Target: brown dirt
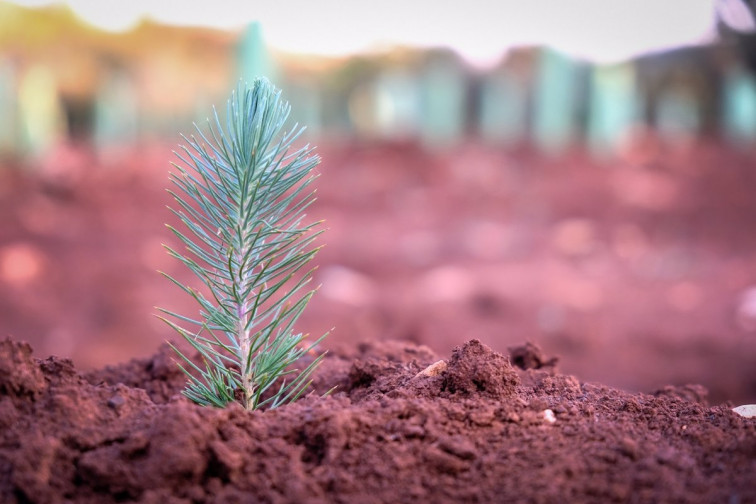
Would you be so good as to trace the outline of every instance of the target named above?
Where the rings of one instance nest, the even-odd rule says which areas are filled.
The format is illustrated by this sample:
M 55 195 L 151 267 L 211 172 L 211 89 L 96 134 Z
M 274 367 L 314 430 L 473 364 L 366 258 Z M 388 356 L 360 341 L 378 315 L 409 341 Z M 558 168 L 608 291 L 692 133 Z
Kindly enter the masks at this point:
M 468 339 L 478 339 L 500 352 L 524 340 L 534 341 L 551 354 L 559 354 L 564 371 L 625 390 L 645 392 L 670 384 L 701 383 L 709 389 L 713 401 L 754 402 L 756 394 L 756 156 L 706 141 L 671 150 L 652 143 L 639 146 L 622 158 L 598 162 L 578 152 L 551 159 L 526 151 L 507 151 L 472 143 L 432 154 L 412 144 L 319 144 L 323 161 L 313 216 L 328 223 L 315 281 L 323 286 L 303 315 L 299 328 L 316 336 L 336 327 L 324 345 L 360 340 L 403 339 L 428 346 L 443 356 Z M 62 151 L 36 170 L 0 170 L 0 335 L 31 342 L 41 354 L 71 358 L 83 371 L 148 355 L 174 334 L 152 316 L 155 305 L 193 314 L 193 302 L 155 272 L 160 269 L 187 281 L 194 281 L 160 247 L 170 239 L 162 223 L 171 220 L 165 188 L 171 145 L 145 145 L 115 163 Z
M 406 343 L 371 343 L 331 351 L 317 375 L 315 388 L 319 393 L 337 384 L 339 390 L 325 399 L 313 394 L 276 410 L 247 413 L 239 405 L 223 410 L 198 407 L 178 394 L 184 381 L 165 346 L 152 357 L 81 374 L 64 358 L 33 359 L 30 345 L 6 340 L 0 344 L 0 501 L 7 503 L 97 503 L 120 502 L 170 503 L 481 502 L 615 502 L 756 503 L 756 419 L 744 419 L 723 406 L 707 407 L 702 386 L 668 387 L 653 394 L 631 394 L 556 372 L 553 361 L 532 344 L 512 349 L 513 361 L 527 369 L 511 366 L 507 357 L 474 340 L 456 348 L 442 365 L 429 348 Z

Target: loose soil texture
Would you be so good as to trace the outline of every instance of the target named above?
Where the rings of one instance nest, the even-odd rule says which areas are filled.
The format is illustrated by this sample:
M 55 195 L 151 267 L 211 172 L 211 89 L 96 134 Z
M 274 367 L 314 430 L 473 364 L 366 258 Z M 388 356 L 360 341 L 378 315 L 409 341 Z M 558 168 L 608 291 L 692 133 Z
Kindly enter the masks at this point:
M 271 411 L 245 412 L 239 405 L 223 410 L 198 407 L 179 395 L 185 381 L 166 345 L 153 357 L 79 374 L 69 359 L 34 359 L 30 345 L 8 339 L 0 343 L 0 501 L 8 503 L 45 502 L 245 503 L 512 502 L 724 502 L 744 504 L 756 502 L 756 420 L 740 417 L 727 406 L 706 406 L 704 389 L 698 386 L 668 387 L 651 394 L 632 394 L 556 372 L 555 361 L 530 344 L 511 349 L 509 358 L 472 339 L 457 348 L 443 361 L 428 348 L 407 343 L 371 343 L 331 350 L 316 376 L 313 393 L 297 402 Z M 322 399 L 319 394 L 335 385 L 338 391 Z
M 298 322 L 297 330 L 317 336 L 331 330 L 326 346 L 360 340 L 404 340 L 427 345 L 442 356 L 469 339 L 478 339 L 501 353 L 523 341 L 535 341 L 549 353 L 558 354 L 562 371 L 628 391 L 645 392 L 670 384 L 702 383 L 710 392 L 711 402 L 756 403 L 756 157 L 751 150 L 736 150 L 714 142 L 697 142 L 684 149 L 644 146 L 621 158 L 599 162 L 577 151 L 552 158 L 531 151 L 503 149 L 471 142 L 435 153 L 411 143 L 318 142 L 322 175 L 317 184 L 318 200 L 307 213 L 326 222 L 313 285 L 323 285 Z M 165 206 L 173 203 L 165 190 L 174 141 L 125 149 L 122 161 L 86 160 L 70 164 L 62 154 L 53 155 L 48 166 L 16 168 L 0 161 L 0 336 L 29 341 L 40 354 L 71 358 L 80 371 L 149 356 L 174 333 L 153 315 L 155 305 L 188 315 L 197 312 L 196 303 L 155 271 L 164 271 L 188 286 L 200 287 L 192 272 L 166 254 L 161 242 L 176 247 L 163 223 L 177 224 Z

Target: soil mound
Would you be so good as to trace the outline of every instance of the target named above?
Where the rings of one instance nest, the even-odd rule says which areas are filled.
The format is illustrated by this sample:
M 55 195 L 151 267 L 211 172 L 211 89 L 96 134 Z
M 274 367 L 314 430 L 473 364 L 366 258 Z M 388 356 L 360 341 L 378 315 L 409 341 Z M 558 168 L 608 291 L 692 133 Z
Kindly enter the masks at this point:
M 66 359 L 34 359 L 29 345 L 6 340 L 0 343 L 0 501 L 9 503 L 42 502 L 108 503 L 113 502 L 178 503 L 470 502 L 756 502 L 756 420 L 739 417 L 726 406 L 708 407 L 700 387 L 666 388 L 653 395 L 631 394 L 600 385 L 581 383 L 574 377 L 557 373 L 552 366 L 512 366 L 508 358 L 473 340 L 457 348 L 443 361 L 426 348 L 403 343 L 376 343 L 330 352 L 317 374 L 315 392 L 295 403 L 274 410 L 248 413 L 236 406 L 222 410 L 198 407 L 179 395 L 184 380 L 171 364 L 170 350 L 164 347 L 156 356 L 82 375 Z M 319 393 L 337 385 L 335 394 L 321 399 Z
M 478 395 L 493 399 L 501 399 L 515 395 L 519 379 L 514 369 L 507 358 L 495 352 L 477 340 L 471 340 L 453 351 L 446 370 L 443 375 L 442 389 L 450 392 L 467 396 Z

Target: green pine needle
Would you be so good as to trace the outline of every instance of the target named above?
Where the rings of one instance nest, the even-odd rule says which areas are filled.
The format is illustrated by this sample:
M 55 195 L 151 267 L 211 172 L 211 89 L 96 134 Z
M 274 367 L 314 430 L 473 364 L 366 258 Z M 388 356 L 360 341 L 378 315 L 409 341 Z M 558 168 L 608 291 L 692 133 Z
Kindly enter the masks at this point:
M 204 291 L 192 288 L 163 273 L 199 304 L 199 313 L 196 318 L 157 308 L 167 317 L 160 317 L 199 352 L 203 363 L 198 365 L 172 345 L 183 361 L 178 366 L 189 376 L 185 396 L 201 405 L 222 407 L 238 399 L 248 411 L 262 407 L 273 408 L 297 399 L 311 383 L 311 375 L 323 358 L 322 353 L 301 371 L 295 364 L 305 355 L 312 352 L 325 335 L 309 344 L 304 336 L 292 328 L 315 291 L 306 290 L 313 270 L 307 268 L 318 249 L 311 245 L 320 232 L 314 229 L 317 224 L 304 224 L 304 211 L 315 199 L 309 187 L 315 178 L 313 170 L 320 160 L 309 145 L 294 151 L 291 146 L 304 129 L 295 127 L 289 132 L 282 131 L 291 108 L 266 79 L 256 79 L 251 86 L 239 86 L 228 102 L 225 123 L 221 122 L 216 111 L 206 133 L 196 126 L 198 136 L 183 137 L 187 143 L 177 155 L 182 164 L 171 163 L 177 171 L 169 176 L 176 189 L 167 191 L 176 199 L 179 208 L 171 209 L 186 228 L 181 231 L 167 225 L 185 247 L 183 253 L 166 246 L 168 253 L 189 268 L 204 284 Z

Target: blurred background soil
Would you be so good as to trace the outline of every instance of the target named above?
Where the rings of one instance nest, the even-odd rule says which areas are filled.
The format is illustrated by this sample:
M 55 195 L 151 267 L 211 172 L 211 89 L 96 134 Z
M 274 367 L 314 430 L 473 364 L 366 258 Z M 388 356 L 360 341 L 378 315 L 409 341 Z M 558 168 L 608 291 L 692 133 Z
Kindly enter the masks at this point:
M 334 327 L 323 347 L 394 338 L 426 344 L 442 356 L 472 337 L 500 351 L 529 340 L 560 359 L 560 370 L 630 391 L 651 391 L 669 384 L 701 383 L 710 389 L 712 401 L 753 402 L 756 395 L 756 41 L 751 4 L 737 0 L 699 0 L 667 3 L 588 3 L 573 12 L 571 3 L 552 2 L 548 20 L 534 3 L 504 1 L 478 8 L 417 2 L 401 6 L 405 23 L 396 25 L 390 4 L 368 16 L 349 4 L 335 24 L 326 3 L 300 2 L 296 18 L 309 21 L 292 29 L 292 9 L 258 11 L 244 4 L 181 11 L 136 2 L 117 9 L 94 2 L 0 2 L 0 335 L 31 342 L 38 356 L 70 357 L 83 370 L 151 354 L 164 340 L 176 338 L 155 316 L 155 306 L 192 314 L 192 301 L 156 271 L 193 281 L 163 250 L 162 243 L 175 245 L 163 223 L 176 223 L 168 209 L 168 171 L 180 136 L 224 104 L 236 82 L 266 75 L 292 104 L 292 119 L 309 126 L 302 141 L 315 143 L 323 160 L 310 218 L 326 220 L 314 283 L 321 286 L 298 326 L 315 337 Z
M 402 339 L 425 344 L 442 354 L 473 337 L 499 350 L 529 340 L 560 357 L 561 370 L 628 390 L 650 391 L 668 384 L 703 383 L 716 400 L 746 400 L 756 394 L 756 232 L 756 159 L 707 141 L 673 153 L 645 142 L 626 160 L 604 165 L 576 152 L 551 159 L 523 149 L 515 153 L 470 143 L 440 156 L 411 143 L 322 145 L 318 200 L 308 214 L 326 222 L 315 280 L 321 286 L 298 327 L 316 336 L 335 327 L 323 347 L 366 340 Z M 163 223 L 173 221 L 166 192 L 170 148 L 153 144 L 131 154 L 118 169 L 93 166 L 70 178 L 5 171 L 0 176 L 0 317 L 5 335 L 32 343 L 39 357 L 51 354 L 72 358 L 84 370 L 152 353 L 163 340 L 176 337 L 153 316 L 155 305 L 189 313 L 196 309 L 185 295 L 155 271 L 160 270 L 195 284 L 194 280 L 166 255 L 160 243 L 172 243 Z

